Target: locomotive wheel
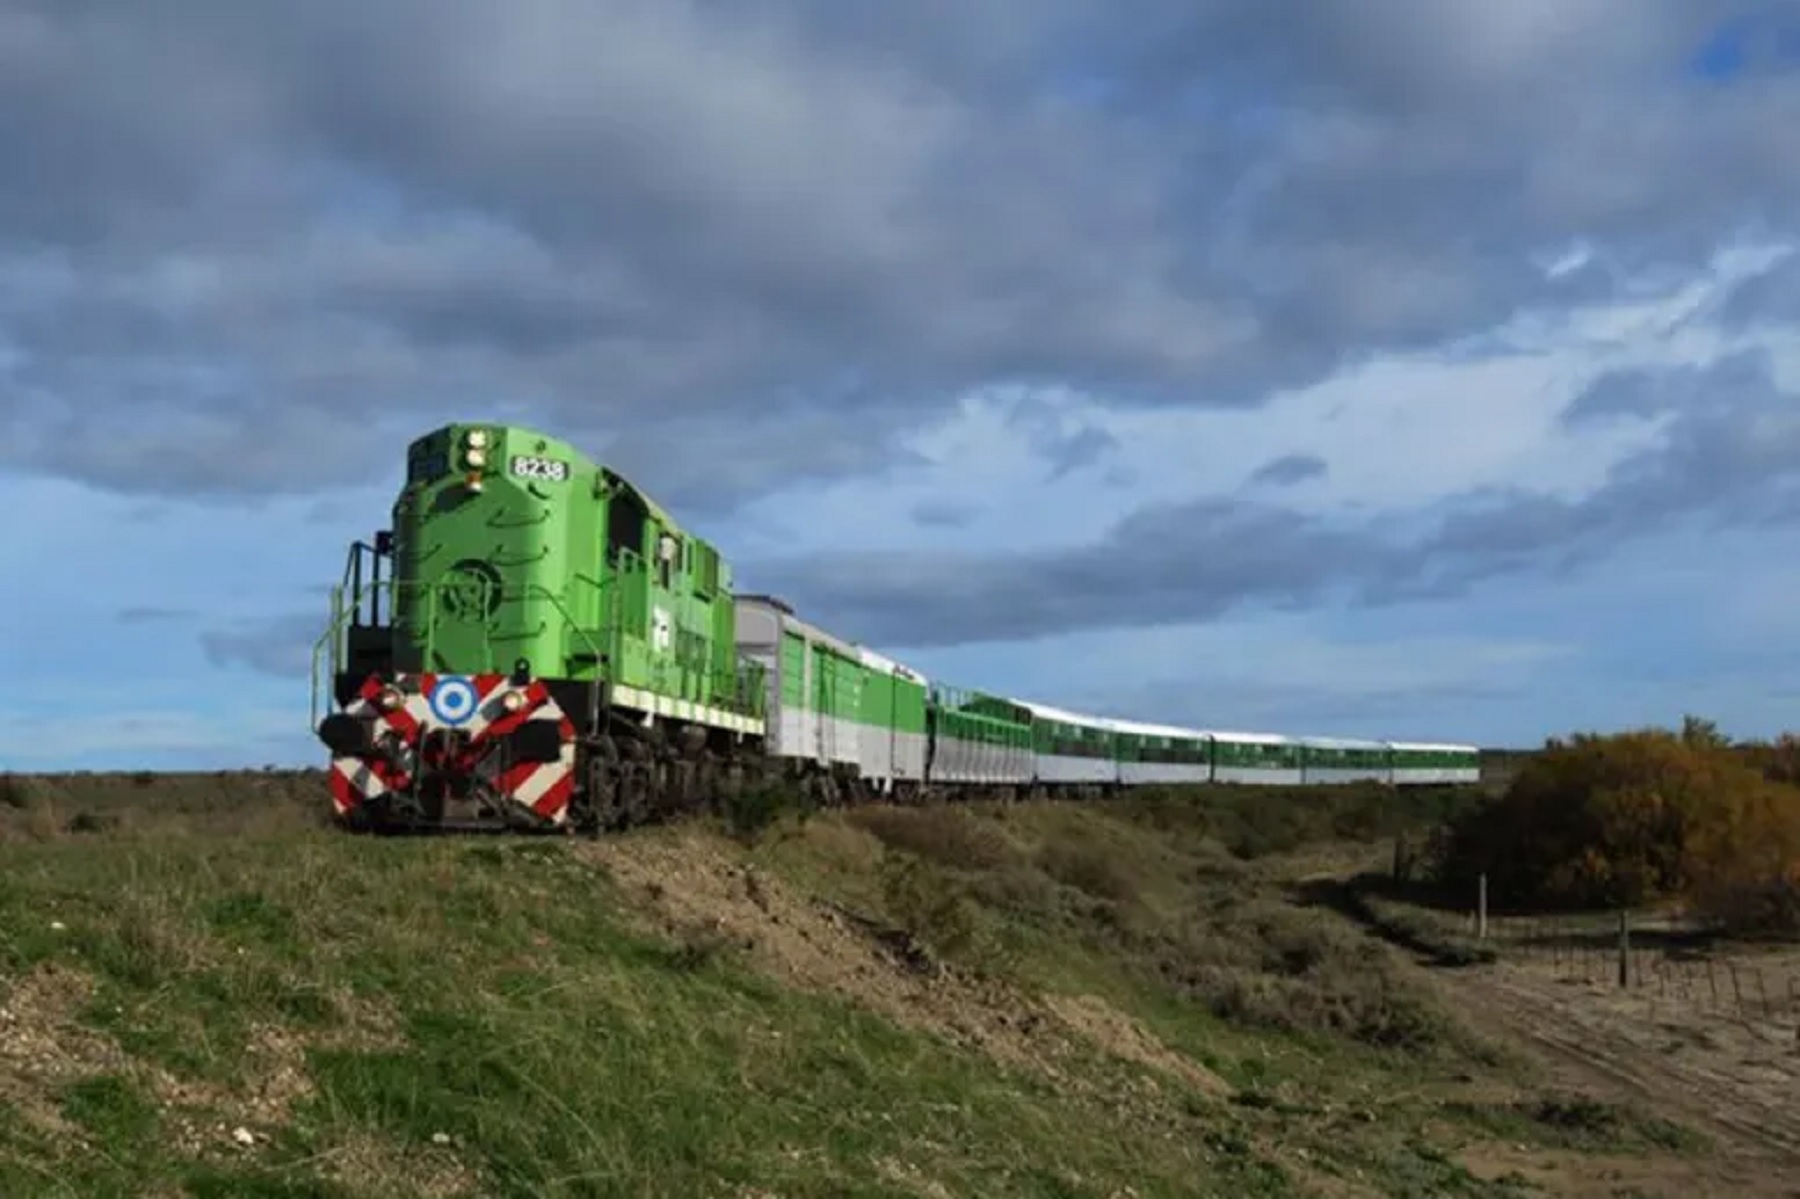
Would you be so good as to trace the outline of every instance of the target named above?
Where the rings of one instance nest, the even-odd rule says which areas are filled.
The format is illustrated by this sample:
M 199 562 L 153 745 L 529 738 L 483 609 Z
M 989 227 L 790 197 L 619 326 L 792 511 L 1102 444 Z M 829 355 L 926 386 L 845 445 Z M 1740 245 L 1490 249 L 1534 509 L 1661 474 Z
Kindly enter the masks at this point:
M 579 802 L 580 807 L 575 820 L 577 831 L 595 837 L 613 828 L 616 818 L 616 790 L 610 762 L 591 757 L 586 764 L 583 792 Z

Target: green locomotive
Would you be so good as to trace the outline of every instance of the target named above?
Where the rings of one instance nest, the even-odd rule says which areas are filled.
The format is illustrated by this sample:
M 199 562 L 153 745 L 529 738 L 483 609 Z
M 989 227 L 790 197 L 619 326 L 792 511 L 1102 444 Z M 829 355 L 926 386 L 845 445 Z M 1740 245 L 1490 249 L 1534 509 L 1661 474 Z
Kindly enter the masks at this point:
M 406 481 L 393 507 L 391 533 L 352 547 L 344 581 L 334 592 L 330 648 L 337 709 L 317 727 L 333 756 L 331 788 L 339 815 L 353 821 L 541 827 L 621 823 L 643 812 L 657 795 L 717 785 L 705 768 L 764 731 L 761 671 L 737 654 L 730 570 L 713 545 L 683 529 L 641 490 L 563 442 L 523 428 L 457 423 L 425 435 L 409 446 Z

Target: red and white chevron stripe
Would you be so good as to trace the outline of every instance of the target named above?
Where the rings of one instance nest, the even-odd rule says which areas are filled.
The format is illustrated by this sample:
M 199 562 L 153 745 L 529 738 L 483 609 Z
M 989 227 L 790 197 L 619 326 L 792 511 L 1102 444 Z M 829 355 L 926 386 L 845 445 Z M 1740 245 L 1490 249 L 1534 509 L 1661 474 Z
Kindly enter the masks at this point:
M 396 738 L 392 755 L 333 757 L 329 777 L 334 806 L 340 818 L 388 793 L 409 789 L 421 764 L 424 735 L 435 728 L 455 728 L 469 737 L 454 762 L 433 764 L 477 773 L 496 792 L 554 826 L 565 826 L 575 783 L 577 742 L 575 727 L 541 680 L 517 686 L 503 673 L 459 676 L 425 673 L 384 680 L 371 677 L 344 708 L 346 715 L 373 720 L 375 739 Z M 561 754 L 554 762 L 516 762 L 502 770 L 493 751 L 500 740 L 530 720 L 550 723 L 557 727 Z M 459 721 L 442 718 L 433 708 L 434 695 L 453 715 L 467 709 L 467 717 Z M 450 703 L 466 684 L 474 693 L 473 705 Z M 506 711 L 506 695 L 517 692 L 525 701 L 514 711 Z M 385 708 L 381 700 L 390 689 L 400 693 L 399 705 Z M 439 697 L 440 685 L 449 689 Z

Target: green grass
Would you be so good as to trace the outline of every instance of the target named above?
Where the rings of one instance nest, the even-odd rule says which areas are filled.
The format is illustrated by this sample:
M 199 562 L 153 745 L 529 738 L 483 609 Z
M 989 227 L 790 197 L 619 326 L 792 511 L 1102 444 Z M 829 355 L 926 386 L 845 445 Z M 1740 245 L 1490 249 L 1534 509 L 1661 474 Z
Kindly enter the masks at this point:
M 859 810 L 737 828 L 738 838 L 654 830 L 602 848 L 561 841 L 351 838 L 313 828 L 290 790 L 267 795 L 263 820 L 208 783 L 160 819 L 116 802 L 91 806 L 65 784 L 56 818 L 0 845 L 0 991 L 20 1081 L 0 1084 L 1 1194 L 91 1196 L 679 1195 L 1307 1195 L 1329 1180 L 1395 1195 L 1510 1195 L 1462 1170 L 1434 1130 L 1564 1145 L 1570 1123 L 1533 1118 L 1528 1087 L 1514 1109 L 1462 1098 L 1459 1079 L 1498 1077 L 1499 1059 L 1440 1009 L 1402 958 L 1331 909 L 1291 898 L 1292 850 L 1347 831 L 1373 837 L 1398 817 L 1306 807 L 1282 817 L 1232 795 L 1219 810 L 1186 814 L 1165 795 L 1127 804 Z M 866 980 L 847 966 L 837 989 L 771 966 L 768 951 L 673 919 L 607 868 L 662 849 L 686 865 L 665 880 L 675 890 L 714 867 L 681 856 L 692 843 L 734 871 L 751 866 L 785 897 L 756 935 L 819 936 L 776 921 L 829 903 L 938 967 L 916 975 L 894 961 Z M 1107 1018 L 1085 1033 L 1044 1020 L 1043 996 L 1082 996 Z M 864 1000 L 878 986 L 921 989 L 916 1020 Z M 1642 1139 L 1643 1126 L 1593 1118 L 1582 1143 Z M 999 1032 L 1010 1053 L 950 1035 L 963 1019 Z M 1170 1065 L 1166 1057 L 1216 1073 L 1230 1094 Z M 833 963 L 861 932 L 812 949 Z M 210 832 L 206 812 L 228 810 L 226 836 Z
M 1628 1150 L 1691 1153 L 1706 1149 L 1711 1141 L 1697 1131 L 1622 1106 L 1582 1096 L 1546 1095 L 1523 1101 L 1501 1104 L 1451 1104 L 1450 1111 L 1497 1138 L 1538 1141 L 1556 1147 L 1580 1151 Z
M 391 1148 L 395 1180 L 408 1153 L 429 1154 L 445 1136 L 469 1173 L 494 1195 L 711 1194 L 759 1187 L 785 1194 L 909 1194 L 901 1164 L 962 1194 L 1102 1194 L 1098 1179 L 1136 1179 L 1143 1194 L 1182 1194 L 1182 1180 L 1202 1170 L 1251 1193 L 1270 1193 L 1254 1163 L 1210 1162 L 1199 1117 L 1185 1117 L 1188 1137 L 1146 1130 L 1041 1078 L 1000 1068 L 835 1000 L 787 991 L 730 960 L 623 931 L 607 879 L 559 846 L 503 850 L 454 844 L 354 842 L 317 837 L 293 844 L 62 845 L 0 855 L 0 966 L 15 979 L 51 966 L 94 981 L 91 1002 L 71 1016 L 124 1049 L 130 1069 L 80 1078 L 57 1093 L 62 1115 L 107 1151 L 89 1158 L 26 1120 L 6 1124 L 0 1190 L 7 1194 L 130 1195 L 147 1179 L 196 1193 L 353 1194 L 320 1167 L 335 1146 L 370 1137 Z M 310 1081 L 278 1120 L 252 1102 L 246 1067 L 272 1028 L 307 1045 L 298 1063 Z M 218 1136 L 195 1163 L 168 1134 L 180 1122 L 246 1128 L 269 1139 L 247 1154 Z M 199 1111 L 164 1113 L 157 1089 L 204 1096 Z

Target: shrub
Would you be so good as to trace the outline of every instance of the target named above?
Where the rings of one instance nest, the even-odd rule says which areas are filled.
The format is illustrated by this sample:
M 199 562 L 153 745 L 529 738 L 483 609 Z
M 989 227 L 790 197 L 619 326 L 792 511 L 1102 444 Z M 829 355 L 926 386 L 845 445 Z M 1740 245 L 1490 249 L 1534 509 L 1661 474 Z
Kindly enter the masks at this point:
M 1009 841 L 995 824 L 959 807 L 935 804 L 919 808 L 868 807 L 854 812 L 851 820 L 890 848 L 901 850 L 943 866 L 966 870 L 988 870 L 1002 866 L 1015 856 Z
M 1350 928 L 1319 913 L 1253 906 L 1246 914 L 1245 940 L 1205 962 L 1189 975 L 1188 986 L 1202 997 L 1216 1016 L 1242 1024 L 1301 1032 L 1337 1033 L 1376 1047 L 1416 1051 L 1428 1050 L 1448 1040 L 1452 1030 L 1427 997 L 1403 979 L 1386 953 Z
M 1793 921 L 1795 883 L 1800 883 L 1800 790 L 1778 779 L 1786 761 L 1799 760 L 1792 738 L 1783 738 L 1784 750 L 1759 757 L 1727 742 L 1710 723 L 1690 717 L 1679 734 L 1651 728 L 1611 736 L 1579 735 L 1566 742 L 1554 740 L 1521 768 L 1502 798 L 1453 821 L 1438 854 L 1438 878 L 1467 892 L 1478 874 L 1486 873 L 1495 905 L 1596 906 L 1636 905 L 1667 897 L 1684 896 L 1726 923 Z
M 1750 743 L 1741 747 L 1739 751 L 1747 762 L 1762 772 L 1769 781 L 1790 784 L 1800 784 L 1800 738 L 1792 733 L 1784 733 L 1772 743 Z
M 939 959 L 956 957 L 968 951 L 975 939 L 975 918 L 972 906 L 959 887 L 929 863 L 915 856 L 903 855 L 885 860 L 882 872 L 883 897 L 888 914 L 912 939 Z
M 1052 879 L 1099 899 L 1120 903 L 1134 902 L 1138 897 L 1138 885 L 1131 864 L 1104 845 L 1087 842 L 1054 841 L 1045 846 L 1036 857 L 1039 868 Z
M 1464 789 L 1445 787 L 1394 788 L 1380 783 L 1361 783 L 1322 789 L 1314 787 L 1236 787 L 1227 785 L 1204 788 L 1146 787 L 1119 800 L 1120 812 L 1134 822 L 1181 836 L 1215 840 L 1240 860 L 1251 860 L 1292 851 L 1306 844 L 1338 840 L 1379 841 L 1407 828 L 1440 822 L 1466 810 L 1478 800 Z
M 768 780 L 722 795 L 719 801 L 720 811 L 726 825 L 732 835 L 745 842 L 753 842 L 785 815 L 795 812 L 803 819 L 811 814 L 815 806 L 811 798 L 800 787 L 784 780 Z

